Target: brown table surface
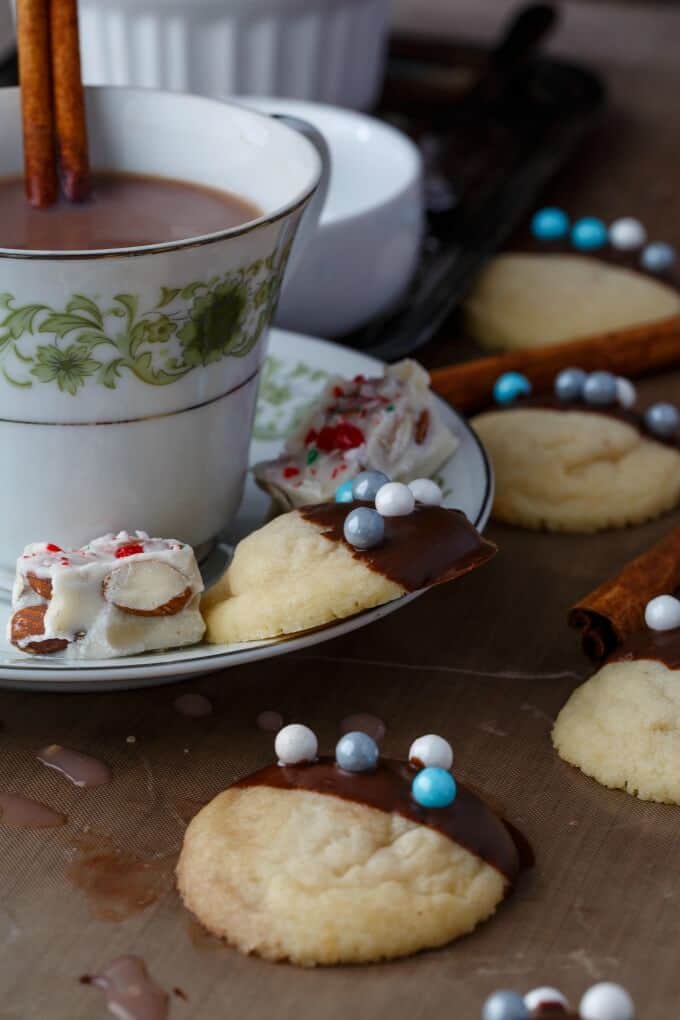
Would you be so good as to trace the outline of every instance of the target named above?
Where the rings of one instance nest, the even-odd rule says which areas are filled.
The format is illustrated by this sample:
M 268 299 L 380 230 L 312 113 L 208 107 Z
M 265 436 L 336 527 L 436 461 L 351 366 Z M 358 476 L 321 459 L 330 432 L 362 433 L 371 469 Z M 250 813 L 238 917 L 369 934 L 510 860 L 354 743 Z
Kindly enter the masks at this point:
M 477 1020 L 484 996 L 496 988 L 555 984 L 577 1001 L 587 986 L 599 978 L 622 981 L 635 996 L 641 1020 L 667 1020 L 678 1015 L 680 980 L 675 949 L 680 878 L 680 809 L 648 804 L 600 787 L 554 757 L 549 739 L 550 724 L 570 691 L 588 673 L 575 636 L 565 625 L 565 607 L 680 520 L 679 514 L 640 528 L 590 537 L 552 536 L 492 526 L 488 531 L 502 549 L 494 563 L 458 583 L 436 590 L 380 623 L 312 650 L 172 687 L 116 694 L 82 695 L 0 693 L 0 786 L 45 801 L 69 814 L 67 827 L 39 832 L 0 829 L 0 1018 L 96 1019 L 107 1014 L 99 993 L 77 981 L 122 954 L 139 953 L 161 985 L 187 994 L 173 999 L 171 1017 L 343 1020 L 348 1016 L 406 1020 L 438 1016 Z M 315 726 L 325 748 L 333 747 L 340 718 L 353 711 L 375 712 L 388 723 L 385 753 L 403 757 L 416 734 L 435 730 L 450 739 L 456 751 L 458 774 L 485 789 L 533 842 L 538 866 L 492 920 L 472 936 L 446 949 L 389 965 L 305 971 L 245 958 L 197 934 L 170 885 L 187 813 L 240 775 L 271 759 L 273 741 L 253 723 L 264 708 Z M 597 58 L 613 89 L 613 105 L 597 135 L 545 197 L 604 217 L 635 213 L 666 239 L 678 241 L 680 191 L 674 187 L 680 144 L 676 100 L 680 77 L 671 13 L 648 4 L 637 10 L 625 38 L 615 31 L 617 8 L 577 4 L 590 27 L 578 45 Z M 34 749 L 53 740 L 98 755 L 114 765 L 115 781 L 99 790 L 78 791 L 34 760 Z M 191 720 L 175 712 L 172 700 L 189 689 L 209 695 L 215 711 L 205 719 Z M 680 399 L 680 374 L 644 384 L 643 391 Z M 454 338 L 425 353 L 429 364 L 455 358 Z M 658 60 L 647 61 L 650 35 L 658 46 Z M 434 17 L 444 0 L 428 0 L 424 6 Z

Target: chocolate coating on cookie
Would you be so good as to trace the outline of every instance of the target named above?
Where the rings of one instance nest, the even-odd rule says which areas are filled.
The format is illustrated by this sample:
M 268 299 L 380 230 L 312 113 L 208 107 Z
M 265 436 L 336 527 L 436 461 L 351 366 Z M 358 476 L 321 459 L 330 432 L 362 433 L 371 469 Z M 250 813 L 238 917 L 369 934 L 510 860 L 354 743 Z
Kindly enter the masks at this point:
M 462 512 L 441 507 L 417 505 L 412 513 L 402 516 L 384 518 L 384 539 L 378 546 L 363 550 L 355 548 L 345 540 L 343 531 L 345 519 L 350 512 L 360 506 L 371 506 L 367 503 L 353 502 L 349 503 L 324 503 L 303 507 L 299 511 L 303 518 L 318 526 L 330 541 L 343 543 L 355 557 L 372 569 L 409 591 L 415 591 L 451 580 L 481 565 L 495 554 L 496 546 L 483 539 Z
M 607 659 L 607 663 L 619 661 L 652 660 L 661 662 L 670 670 L 680 670 L 680 629 L 663 632 L 646 629 L 638 632 L 627 639 L 613 651 Z
M 510 883 L 514 882 L 522 868 L 522 856 L 510 829 L 480 798 L 460 784 L 455 802 L 449 808 L 427 809 L 418 805 L 410 795 L 414 771 L 408 764 L 382 758 L 371 772 L 351 773 L 340 769 L 333 758 L 324 757 L 309 765 L 287 766 L 270 765 L 236 783 L 237 788 L 263 786 L 287 790 L 303 790 L 341 798 L 389 813 L 397 813 L 417 824 L 434 829 L 465 848 L 501 873 Z
M 643 415 L 635 410 L 623 407 L 617 403 L 600 406 L 586 403 L 582 400 L 566 401 L 560 399 L 554 394 L 548 391 L 525 397 L 521 397 L 503 409 L 507 410 L 522 409 L 540 409 L 593 414 L 613 418 L 633 427 L 642 435 L 663 445 L 680 450 L 680 433 L 673 436 L 665 437 L 651 432 L 646 428 Z

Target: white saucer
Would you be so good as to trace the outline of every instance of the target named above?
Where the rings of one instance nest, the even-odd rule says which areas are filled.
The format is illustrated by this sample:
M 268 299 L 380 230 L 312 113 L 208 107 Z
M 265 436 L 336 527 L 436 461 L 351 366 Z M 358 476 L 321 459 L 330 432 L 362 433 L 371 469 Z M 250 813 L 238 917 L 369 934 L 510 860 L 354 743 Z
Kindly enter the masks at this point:
M 333 625 L 292 638 L 227 646 L 203 645 L 124 658 L 65 663 L 56 656 L 49 659 L 23 656 L 11 647 L 4 636 L 10 612 L 7 592 L 0 594 L 0 687 L 39 690 L 90 691 L 150 686 L 302 649 L 357 629 L 398 609 L 420 594 L 414 593 Z M 328 375 L 336 373 L 350 377 L 357 374 L 379 374 L 383 367 L 379 361 L 338 345 L 273 328 L 270 335 L 269 357 L 263 374 L 250 458 L 251 464 L 278 454 L 282 440 L 323 386 Z M 437 476 L 444 491 L 446 505 L 462 509 L 481 531 L 488 520 L 493 498 L 493 478 L 485 452 L 467 423 L 447 404 L 439 400 L 441 416 L 461 440 L 458 450 Z M 209 574 L 213 574 L 227 557 L 229 544 L 262 524 L 269 510 L 269 498 L 249 479 L 235 526 L 207 565 Z

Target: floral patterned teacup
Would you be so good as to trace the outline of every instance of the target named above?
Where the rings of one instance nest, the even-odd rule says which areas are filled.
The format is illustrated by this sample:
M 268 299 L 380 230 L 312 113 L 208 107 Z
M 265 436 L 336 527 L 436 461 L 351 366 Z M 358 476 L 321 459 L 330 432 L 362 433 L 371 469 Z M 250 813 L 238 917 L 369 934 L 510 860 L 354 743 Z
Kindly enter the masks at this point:
M 87 90 L 91 153 L 95 167 L 165 176 L 221 188 L 253 201 L 264 213 L 259 219 L 222 232 L 177 242 L 101 252 L 18 252 L 0 247 L 0 478 L 4 494 L 0 548 L 0 568 L 9 569 L 26 542 L 46 540 L 69 547 L 106 532 L 137 528 L 202 546 L 230 521 L 241 499 L 260 368 L 264 360 L 266 337 L 298 222 L 322 178 L 322 157 L 306 138 L 273 119 L 212 99 L 133 89 L 100 88 Z M 16 89 L 0 91 L 0 176 L 22 172 L 19 97 Z

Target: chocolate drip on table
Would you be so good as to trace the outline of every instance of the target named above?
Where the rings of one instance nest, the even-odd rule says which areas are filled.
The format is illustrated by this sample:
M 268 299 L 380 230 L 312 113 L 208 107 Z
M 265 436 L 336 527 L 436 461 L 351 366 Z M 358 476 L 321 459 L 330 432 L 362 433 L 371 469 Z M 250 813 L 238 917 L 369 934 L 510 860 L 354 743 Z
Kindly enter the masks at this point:
M 58 827 L 66 824 L 67 816 L 41 803 L 20 795 L 0 791 L 0 825 L 16 828 L 45 828 Z
M 104 992 L 109 1011 L 122 1020 L 164 1020 L 168 1015 L 168 994 L 154 982 L 150 976 L 143 960 L 134 956 L 123 956 L 113 961 L 98 975 L 85 975 L 80 979 L 81 983 L 95 986 Z
M 58 772 L 79 788 L 92 788 L 106 784 L 111 780 L 112 774 L 108 765 L 100 760 L 86 754 L 56 744 L 52 744 L 36 752 L 36 756 L 41 763 Z
M 331 541 L 342 542 L 354 557 L 408 591 L 415 591 L 451 580 L 475 568 L 490 559 L 496 553 L 496 547 L 481 537 L 462 512 L 441 507 L 417 505 L 412 513 L 404 516 L 384 518 L 385 532 L 383 541 L 379 545 L 367 550 L 359 550 L 345 541 L 343 529 L 347 514 L 359 506 L 373 507 L 369 502 L 340 503 L 330 502 L 303 507 L 299 512 L 307 520 L 321 528 L 324 535 Z
M 324 757 L 313 763 L 290 766 L 270 765 L 238 782 L 236 788 L 263 786 L 286 790 L 303 790 L 336 797 L 389 813 L 397 813 L 417 824 L 423 825 L 437 831 L 462 846 L 497 870 L 512 884 L 517 877 L 522 865 L 519 850 L 510 831 L 485 803 L 459 783 L 456 799 L 450 807 L 439 809 L 422 808 L 411 796 L 411 784 L 416 771 L 404 763 L 382 758 L 371 772 L 352 773 L 342 770 L 331 757 Z

